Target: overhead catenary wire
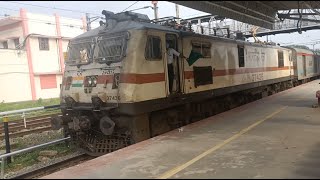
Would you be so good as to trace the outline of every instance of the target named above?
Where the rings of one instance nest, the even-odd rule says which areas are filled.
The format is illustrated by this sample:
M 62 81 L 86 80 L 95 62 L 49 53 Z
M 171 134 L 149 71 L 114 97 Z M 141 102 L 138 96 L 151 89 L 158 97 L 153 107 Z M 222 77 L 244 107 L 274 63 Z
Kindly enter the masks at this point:
M 42 23 L 50 25 L 56 25 L 56 23 L 54 23 L 51 21 L 44 20 L 40 19 L 28 18 L 23 19 L 25 18 L 23 18 L 11 16 L 12 19 L 16 19 L 19 20 L 19 19 L 23 20 L 27 20 L 33 22 Z M 78 27 L 83 28 L 83 25 L 68 24 L 64 23 L 60 23 L 61 26 L 74 27 Z M 8 17 L 2 14 L 0 14 L 0 17 Z
M 51 7 L 39 5 L 24 3 L 18 2 L 6 1 L 4 2 L 11 3 L 25 5 L 37 7 L 46 8 L 57 10 L 66 11 L 77 13 L 88 13 L 96 15 L 102 15 L 100 14 L 99 14 L 88 12 L 81 11 L 77 10 L 67 9 L 61 8 Z
M 123 12 L 128 9 L 140 1 L 137 1 L 135 2 L 128 7 L 123 10 L 122 12 Z
M 4 9 L 13 11 L 17 11 L 18 13 L 19 10 L 8 8 L 4 7 L 0 7 L 0 9 Z
M 74 10 L 64 9 L 51 7 L 38 5 L 24 3 L 16 2 L 7 1 L 5 2 L 12 3 L 27 5 L 39 7 L 43 7 L 52 9 L 56 9 L 61 10 L 73 12 L 86 13 L 97 15 L 101 15 L 102 14 L 97 14 L 93 13 L 80 11 Z M 202 13 L 199 13 L 195 14 L 189 15 L 184 18 L 183 19 L 197 15 L 198 15 L 202 14 L 203 16 L 207 14 Z M 122 12 L 128 9 L 140 1 L 137 1 L 135 2 L 123 10 Z M 1 7 L 0 8 L 14 11 L 20 11 L 18 10 L 12 9 Z

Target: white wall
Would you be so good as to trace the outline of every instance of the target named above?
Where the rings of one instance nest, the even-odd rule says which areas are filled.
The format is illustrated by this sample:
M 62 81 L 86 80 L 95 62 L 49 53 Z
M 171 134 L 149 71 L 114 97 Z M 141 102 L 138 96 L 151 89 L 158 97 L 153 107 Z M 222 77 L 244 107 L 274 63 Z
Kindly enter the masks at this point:
M 33 69 L 35 76 L 35 83 L 36 99 L 43 98 L 55 98 L 59 97 L 60 91 L 60 85 L 62 82 L 62 74 L 60 68 L 59 46 L 58 41 L 55 37 L 57 37 L 56 20 L 54 15 L 49 16 L 40 14 L 27 13 L 28 20 L 29 34 L 39 34 L 45 36 L 49 36 L 49 50 L 40 50 L 38 37 L 30 36 L 30 41 Z M 0 32 L 0 40 L 7 40 L 9 49 L 8 50 L 0 49 L 0 83 L 2 88 L 0 88 L 0 102 L 14 102 L 32 100 L 31 89 L 28 66 L 27 55 L 25 50 L 19 55 L 17 50 L 12 50 L 15 48 L 13 39 L 8 39 L 14 37 L 20 37 L 20 43 L 24 41 L 22 25 L 13 29 L 5 30 Z M 81 34 L 84 33 L 82 19 L 73 19 L 62 17 L 60 15 L 60 28 L 62 37 L 72 38 Z M 46 73 L 56 74 L 57 88 L 47 89 L 41 89 L 40 80 L 41 74 L 48 74 Z M 69 40 L 62 39 L 62 51 L 66 53 Z M 94 23 L 92 26 L 93 28 L 97 27 L 98 23 Z
M 62 82 L 62 78 L 60 66 L 59 46 L 58 39 L 54 38 L 49 38 L 49 50 L 40 50 L 38 37 L 31 37 L 30 40 L 32 54 L 33 68 L 35 74 L 36 98 L 54 98 L 59 97 L 60 91 L 60 85 Z M 47 36 L 57 37 L 56 20 L 54 15 L 50 16 L 45 15 L 35 14 L 28 13 L 29 23 L 29 33 L 34 33 Z M 83 24 L 81 19 L 72 19 L 68 18 L 60 17 L 60 31 L 62 37 L 67 37 L 71 38 L 81 34 L 84 32 L 82 28 Z M 40 80 L 41 74 L 45 74 L 47 73 L 56 73 L 57 88 L 47 89 L 41 89 Z M 67 51 L 67 47 L 69 40 L 62 39 L 62 51 L 65 52 Z M 38 23 L 37 21 L 32 19 L 40 19 Z
M 0 91 L 0 102 L 13 102 L 30 100 L 32 99 L 29 75 L 28 64 L 26 55 L 26 51 L 6 50 L 2 49 L 0 52 L 1 61 L 0 62 L 0 82 L 1 86 Z
M 69 40 L 63 40 L 62 42 L 62 46 L 63 52 L 67 52 L 67 48 L 68 46 Z
M 40 76 L 36 75 L 35 77 L 36 91 L 37 96 L 36 99 L 42 98 L 43 99 L 51 98 L 55 98 L 59 97 L 60 93 L 60 85 L 62 81 L 62 75 L 56 75 L 57 88 L 47 89 L 41 89 L 40 80 Z
M 8 44 L 8 49 L 15 49 L 15 47 L 13 39 L 9 39 L 7 38 L 18 37 L 20 38 L 20 42 L 22 42 L 23 36 L 23 31 L 21 26 L 11 29 L 2 31 L 0 31 L 0 41 L 7 40 Z M 0 44 L 0 48 L 3 48 L 3 46 L 1 42 Z
M 60 24 L 61 36 L 66 37 L 74 37 L 79 35 L 83 33 L 84 33 L 82 20 L 80 19 L 73 19 L 62 17 L 60 17 Z M 71 24 L 74 27 L 70 27 Z
M 56 29 L 55 20 L 55 16 L 50 16 L 37 14 L 27 13 L 29 30 L 30 35 L 32 33 L 44 35 L 51 36 L 57 36 Z M 48 23 L 50 24 L 47 24 Z
M 56 25 L 56 20 L 54 15 L 50 16 L 46 15 L 27 13 L 27 17 L 29 18 L 29 33 L 33 33 L 50 36 L 57 36 Z M 74 37 L 83 33 L 83 24 L 81 19 L 74 19 L 62 17 L 60 15 L 60 26 L 61 36 L 66 37 L 70 37 L 70 38 Z
M 34 73 L 42 73 L 55 72 L 59 72 L 60 67 L 59 62 L 58 48 L 58 44 L 56 39 L 49 39 L 49 50 L 40 50 L 39 47 L 39 42 L 38 37 L 31 37 L 30 39 L 31 51 L 32 55 L 33 69 Z

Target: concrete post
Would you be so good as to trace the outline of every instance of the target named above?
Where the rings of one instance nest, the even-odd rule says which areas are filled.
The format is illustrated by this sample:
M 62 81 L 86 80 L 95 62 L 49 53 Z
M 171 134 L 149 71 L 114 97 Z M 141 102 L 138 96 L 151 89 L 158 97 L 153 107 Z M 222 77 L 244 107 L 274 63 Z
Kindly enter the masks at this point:
M 175 4 L 176 12 L 176 17 L 179 18 L 179 8 L 178 4 Z M 180 19 L 177 19 L 177 23 L 180 24 Z
M 8 119 L 7 115 L 6 117 L 5 115 L 3 118 L 4 129 L 5 137 L 6 153 L 10 153 L 10 147 L 9 134 Z M 8 164 L 11 163 L 11 157 L 7 157 L 7 162 Z

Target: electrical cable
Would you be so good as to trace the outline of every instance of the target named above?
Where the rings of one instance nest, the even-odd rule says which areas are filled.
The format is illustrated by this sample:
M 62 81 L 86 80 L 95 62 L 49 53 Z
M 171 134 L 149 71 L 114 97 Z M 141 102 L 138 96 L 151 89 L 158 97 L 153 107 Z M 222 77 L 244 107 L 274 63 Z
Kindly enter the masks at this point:
M 140 1 L 136 1 L 136 2 L 132 4 L 128 7 L 123 10 L 122 12 L 123 12 L 135 4 L 139 2 Z
M 17 2 L 7 1 L 5 2 L 18 4 L 32 6 L 37 7 L 46 8 L 58 10 L 67 11 L 77 13 L 88 13 L 90 12 L 86 12 L 77 10 L 66 9 L 62 8 L 51 7 L 39 5 L 25 3 Z M 90 14 L 101 15 L 101 14 L 90 13 Z
M 42 23 L 50 25 L 55 25 L 57 24 L 46 20 L 39 19 L 27 18 L 23 19 L 25 18 L 15 17 L 11 16 L 12 19 L 23 20 L 27 20 L 33 22 Z M 74 27 L 78 27 L 82 28 L 84 26 L 80 25 L 75 25 L 63 23 L 60 23 L 61 26 Z M 7 17 L 7 16 L 0 14 L 0 17 Z
M 4 9 L 14 11 L 18 11 L 19 13 L 19 10 L 12 9 L 3 7 L 0 7 L 0 9 Z

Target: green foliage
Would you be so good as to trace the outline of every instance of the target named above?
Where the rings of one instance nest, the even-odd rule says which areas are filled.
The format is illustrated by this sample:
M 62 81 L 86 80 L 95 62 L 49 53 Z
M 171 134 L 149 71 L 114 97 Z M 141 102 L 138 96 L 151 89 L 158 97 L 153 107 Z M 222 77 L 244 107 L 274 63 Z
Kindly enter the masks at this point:
M 28 101 L 9 103 L 0 103 L 0 112 L 15 110 L 31 108 L 38 107 L 61 104 L 59 98 L 45 99 L 40 99 L 36 101 Z M 54 108 L 56 109 L 49 109 L 27 112 L 25 117 L 28 118 L 46 115 L 61 113 L 60 109 Z M 21 114 L 22 113 L 9 117 L 9 121 L 10 121 L 21 119 L 22 119 Z M 0 117 L 0 124 L 2 121 L 2 117 Z
M 320 49 L 315 49 L 314 52 L 315 54 L 320 55 Z
M 302 45 L 291 45 L 287 47 L 297 48 L 309 50 L 311 50 L 308 46 Z
M 26 153 L 21 154 L 16 156 L 14 156 L 14 160 L 12 163 L 8 164 L 5 165 L 6 172 L 15 171 L 22 169 L 22 168 L 30 166 L 35 164 L 39 162 L 37 159 L 39 155 L 39 152 L 43 150 L 56 150 L 58 153 L 56 157 L 61 157 L 76 151 L 76 148 L 73 146 L 68 147 L 66 144 L 62 143 L 60 144 L 52 145 L 50 146 L 38 149 L 37 150 Z
M 52 105 L 60 104 L 60 102 L 59 98 L 44 99 L 40 98 L 36 101 L 24 101 L 20 102 L 6 103 L 0 103 L 0 112 L 14 110 L 30 108 L 37 107 Z
M 39 98 L 37 102 L 40 106 L 43 102 L 43 99 L 41 98 Z

